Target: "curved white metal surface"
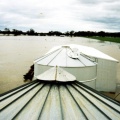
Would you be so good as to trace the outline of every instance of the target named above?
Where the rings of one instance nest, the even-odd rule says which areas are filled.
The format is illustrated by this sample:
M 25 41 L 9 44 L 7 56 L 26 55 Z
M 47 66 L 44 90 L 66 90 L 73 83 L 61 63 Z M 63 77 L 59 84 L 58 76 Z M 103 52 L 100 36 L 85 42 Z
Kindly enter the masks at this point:
M 80 51 L 78 49 L 74 48 L 71 49 L 70 47 L 64 47 L 66 46 L 62 47 L 47 54 L 45 54 L 45 55 L 34 62 L 35 63 L 43 65 L 55 66 L 66 67 L 83 67 L 90 66 L 94 66 L 97 64 L 93 61 L 92 61 L 82 54 L 80 54 Z
M 55 67 L 53 67 L 49 69 L 43 73 L 37 76 L 36 78 L 40 80 L 49 81 L 59 81 L 64 82 L 75 81 L 76 79 L 76 77 L 66 71 L 61 68 L 57 66 Z

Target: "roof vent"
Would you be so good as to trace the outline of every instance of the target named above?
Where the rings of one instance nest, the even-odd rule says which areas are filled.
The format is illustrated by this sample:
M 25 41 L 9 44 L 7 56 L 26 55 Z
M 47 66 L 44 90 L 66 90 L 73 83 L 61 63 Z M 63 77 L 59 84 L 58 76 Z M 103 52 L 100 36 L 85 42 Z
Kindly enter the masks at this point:
M 71 50 L 70 46 L 66 45 L 63 45 L 62 48 L 70 48 Z
M 73 48 L 71 49 L 70 47 L 70 51 L 67 52 L 67 55 L 72 58 L 75 59 L 75 58 L 79 58 L 79 54 L 80 54 L 79 50 L 77 48 Z

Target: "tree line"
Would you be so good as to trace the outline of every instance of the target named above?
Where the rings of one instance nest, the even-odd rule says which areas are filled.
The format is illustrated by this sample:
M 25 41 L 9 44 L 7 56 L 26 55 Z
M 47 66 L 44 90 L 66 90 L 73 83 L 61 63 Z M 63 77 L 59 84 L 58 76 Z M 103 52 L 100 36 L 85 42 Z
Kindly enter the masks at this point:
M 65 36 L 69 36 L 74 37 L 72 36 L 79 37 L 79 36 L 88 37 L 96 36 L 103 37 L 120 37 L 120 32 L 106 32 L 102 31 L 98 32 L 88 31 L 78 31 L 76 32 L 72 30 L 73 31 L 68 31 L 63 33 L 59 31 L 50 31 L 47 33 L 41 33 L 35 32 L 35 30 L 31 28 L 31 29 L 25 32 L 24 32 L 20 30 L 15 29 L 11 30 L 8 28 L 3 29 L 5 30 L 0 30 L 0 34 L 7 35 L 12 35 L 16 36 L 21 35 L 27 35 L 42 36 L 62 36 L 60 37 Z

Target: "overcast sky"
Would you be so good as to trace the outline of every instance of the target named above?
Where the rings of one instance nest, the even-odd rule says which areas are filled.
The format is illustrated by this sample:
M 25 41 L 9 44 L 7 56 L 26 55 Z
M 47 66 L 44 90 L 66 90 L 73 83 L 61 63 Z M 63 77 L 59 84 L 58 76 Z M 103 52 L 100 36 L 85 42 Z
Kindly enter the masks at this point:
M 15 29 L 26 31 L 32 28 L 36 31 L 39 32 L 58 31 L 64 32 L 73 30 L 76 31 L 98 31 L 115 32 L 119 32 L 120 30 L 120 0 L 0 0 L 0 30 L 4 30 L 4 28 L 9 28 L 10 30 Z

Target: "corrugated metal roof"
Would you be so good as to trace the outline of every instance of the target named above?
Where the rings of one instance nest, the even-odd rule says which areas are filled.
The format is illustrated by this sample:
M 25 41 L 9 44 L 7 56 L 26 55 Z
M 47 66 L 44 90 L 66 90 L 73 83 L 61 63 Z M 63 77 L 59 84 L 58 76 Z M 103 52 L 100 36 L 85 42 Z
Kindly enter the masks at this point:
M 96 49 L 91 47 L 80 45 L 72 44 L 67 45 L 65 46 L 70 46 L 71 48 L 75 48 L 79 49 L 79 51 L 86 55 L 93 57 L 98 58 L 109 60 L 118 62 L 119 61 L 114 58 Z M 59 48 L 61 48 L 61 46 L 55 46 L 57 47 L 53 47 L 48 53 L 49 53 Z
M 80 67 L 91 66 L 95 66 L 96 64 L 95 62 L 88 58 L 88 55 L 86 58 L 86 55 L 80 53 L 80 52 L 77 48 L 77 50 L 68 46 L 61 46 L 63 47 L 59 47 L 52 51 L 40 58 L 34 61 L 35 63 L 43 65 L 55 66 L 58 65 L 56 66 L 67 67 Z
M 77 81 L 64 83 L 59 82 L 45 82 L 37 80 L 10 91 L 1 95 L 0 100 L 1 100 L 0 107 L 1 110 L 0 115 L 0 120 L 9 120 L 13 119 L 24 120 L 54 120 L 82 120 L 86 119 L 91 120 L 106 120 L 110 119 L 115 120 L 119 120 L 120 118 L 120 103 L 112 99 L 105 96 L 93 89 Z

